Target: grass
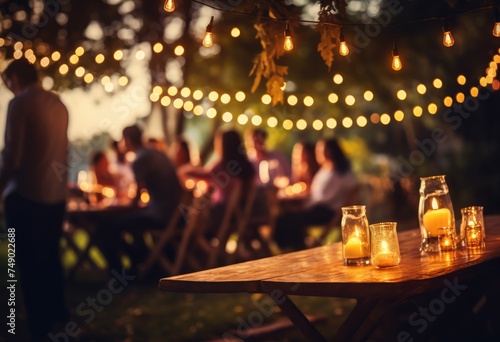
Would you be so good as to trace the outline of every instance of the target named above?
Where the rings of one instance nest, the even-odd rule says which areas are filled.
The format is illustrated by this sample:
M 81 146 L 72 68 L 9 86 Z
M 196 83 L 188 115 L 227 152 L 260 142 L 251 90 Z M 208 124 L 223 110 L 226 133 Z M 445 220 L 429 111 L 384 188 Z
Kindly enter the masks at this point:
M 205 341 L 224 340 L 223 336 L 238 336 L 238 327 L 241 336 L 247 333 L 250 326 L 258 326 L 284 320 L 284 316 L 266 295 L 242 293 L 232 294 L 195 294 L 171 293 L 157 289 L 158 280 L 167 274 L 158 273 L 148 279 L 138 281 L 134 280 L 121 292 L 113 295 L 111 299 L 103 302 L 101 311 L 92 309 L 87 304 L 88 298 L 98 298 L 107 287 L 111 276 L 102 271 L 96 272 L 90 269 L 84 270 L 76 274 L 75 280 L 66 282 L 67 305 L 81 331 L 78 335 L 79 341 Z M 355 301 L 348 299 L 312 297 L 291 297 L 297 305 L 307 315 L 320 316 L 326 319 L 316 324 L 325 337 L 331 338 L 352 308 Z M 16 327 L 17 332 L 15 336 L 9 336 L 9 341 L 28 341 L 26 319 L 22 303 L 22 294 L 18 290 L 17 297 L 18 306 Z M 293 327 L 273 335 L 261 336 L 255 340 L 278 341 L 306 341 L 299 332 Z M 0 273 L 6 274 L 6 241 L 4 237 L 0 241 L 0 251 L 2 258 Z M 64 254 L 63 262 L 67 268 L 76 260 L 70 252 Z M 94 252 L 93 258 L 102 266 L 102 261 L 98 252 Z

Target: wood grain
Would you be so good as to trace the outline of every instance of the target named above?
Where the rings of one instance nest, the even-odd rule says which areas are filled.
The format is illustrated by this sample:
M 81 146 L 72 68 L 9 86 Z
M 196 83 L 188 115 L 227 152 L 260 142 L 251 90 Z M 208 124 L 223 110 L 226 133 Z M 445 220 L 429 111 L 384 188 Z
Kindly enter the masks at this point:
M 419 250 L 420 244 L 420 231 L 415 229 L 399 233 L 399 238 L 401 253 L 401 262 L 399 266 L 383 269 L 378 269 L 372 266 L 344 266 L 341 253 L 341 244 L 337 243 L 301 251 L 183 275 L 160 279 L 159 288 L 166 291 L 181 292 L 221 293 L 234 292 L 259 292 L 270 293 L 279 289 L 283 294 L 360 298 L 376 296 L 384 297 L 410 295 L 442 288 L 449 282 L 466 282 L 469 278 L 490 274 L 497 275 L 500 269 L 500 216 L 485 216 L 486 236 L 486 249 L 474 253 L 461 250 L 433 255 L 422 255 Z

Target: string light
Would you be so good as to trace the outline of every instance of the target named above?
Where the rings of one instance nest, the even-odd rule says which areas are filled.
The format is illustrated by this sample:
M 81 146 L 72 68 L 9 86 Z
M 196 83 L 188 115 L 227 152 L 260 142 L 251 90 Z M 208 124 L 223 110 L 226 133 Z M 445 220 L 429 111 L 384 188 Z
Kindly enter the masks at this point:
M 500 9 L 496 7 L 495 12 L 495 21 L 492 33 L 493 33 L 493 36 L 498 37 L 500 37 Z
M 392 69 L 396 71 L 398 71 L 402 69 L 402 63 L 400 58 L 398 49 L 397 48 L 396 43 L 395 41 L 393 45 L 392 56 Z
M 454 45 L 454 39 L 452 35 L 447 22 L 445 21 L 443 25 L 443 45 L 446 47 L 450 47 Z
M 204 38 L 202 42 L 203 46 L 208 47 L 212 46 L 213 42 L 213 22 L 214 18 L 212 15 L 210 22 L 207 26 L 206 31 Z
M 340 31 L 339 42 L 340 40 L 339 50 L 339 54 L 342 56 L 347 56 L 349 53 L 349 49 L 346 42 L 345 43 L 345 39 L 343 35 L 342 28 Z
M 293 42 L 291 36 L 291 32 L 289 27 L 289 23 L 287 20 L 286 25 L 286 27 L 284 33 L 284 43 L 283 48 L 287 51 L 291 51 L 293 48 L 294 47 Z
M 175 9 L 175 5 L 174 0 L 165 0 L 164 6 L 164 10 L 169 13 L 174 11 Z

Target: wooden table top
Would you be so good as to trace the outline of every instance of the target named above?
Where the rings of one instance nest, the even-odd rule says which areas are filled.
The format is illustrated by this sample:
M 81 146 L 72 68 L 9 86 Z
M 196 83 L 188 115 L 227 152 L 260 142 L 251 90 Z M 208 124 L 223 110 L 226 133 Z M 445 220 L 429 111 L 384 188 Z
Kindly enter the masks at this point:
M 399 233 L 399 239 L 401 254 L 401 262 L 399 266 L 382 269 L 378 269 L 372 266 L 343 266 L 341 242 L 296 252 L 241 263 L 197 272 L 160 279 L 159 288 L 166 291 L 208 293 L 252 292 L 269 293 L 278 288 L 283 294 L 359 298 L 377 296 L 387 296 L 410 295 L 442 288 L 448 284 L 452 284 L 488 273 L 493 269 L 497 273 L 500 269 L 500 216 L 485 216 L 486 246 L 483 250 L 476 252 L 460 250 L 432 255 L 422 255 L 419 250 L 421 240 L 419 228 Z

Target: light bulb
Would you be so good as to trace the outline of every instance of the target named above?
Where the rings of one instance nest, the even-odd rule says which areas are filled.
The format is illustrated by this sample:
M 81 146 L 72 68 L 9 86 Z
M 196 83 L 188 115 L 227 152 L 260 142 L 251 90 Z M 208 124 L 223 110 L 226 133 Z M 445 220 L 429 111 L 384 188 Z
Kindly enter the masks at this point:
M 287 20 L 285 32 L 284 33 L 284 37 L 285 36 L 283 48 L 287 51 L 291 51 L 293 48 L 294 47 L 293 42 L 291 37 L 291 33 L 289 28 L 289 24 Z
M 342 56 L 347 56 L 349 53 L 349 49 L 344 37 L 342 33 L 341 31 L 339 39 L 340 41 L 339 50 L 339 54 Z
M 212 46 L 213 42 L 213 36 L 212 32 L 206 32 L 202 43 L 204 45 L 202 46 L 208 47 Z
M 396 48 L 396 44 L 394 41 L 394 45 L 392 53 L 392 69 L 396 71 L 398 71 L 402 69 L 402 64 L 397 47 Z
M 395 55 L 397 56 L 393 56 L 392 63 L 392 69 L 396 71 L 398 71 L 402 69 L 402 63 L 400 58 L 399 55 Z
M 165 0 L 164 6 L 164 10 L 167 12 L 173 12 L 175 8 L 175 5 L 174 0 Z
M 212 46 L 213 42 L 213 32 L 212 34 L 213 28 L 213 21 L 214 17 L 212 15 L 210 23 L 207 26 L 205 35 L 202 42 L 203 46 L 208 47 Z
M 454 45 L 454 39 L 450 31 L 445 31 L 443 37 L 443 45 L 446 47 L 450 47 Z
M 494 25 L 493 30 L 493 36 L 498 37 L 500 37 L 500 20 L 497 20 Z
M 454 39 L 449 28 L 447 21 L 445 19 L 443 26 L 443 45 L 446 47 L 450 47 L 454 45 Z
M 284 42 L 284 46 L 283 46 L 286 51 L 290 51 L 294 48 L 293 43 L 291 36 L 286 36 Z

